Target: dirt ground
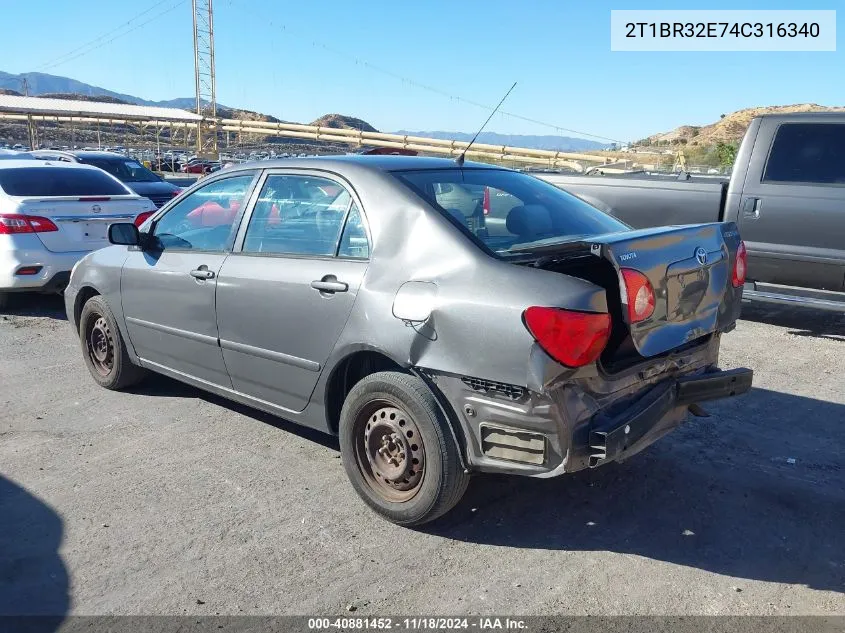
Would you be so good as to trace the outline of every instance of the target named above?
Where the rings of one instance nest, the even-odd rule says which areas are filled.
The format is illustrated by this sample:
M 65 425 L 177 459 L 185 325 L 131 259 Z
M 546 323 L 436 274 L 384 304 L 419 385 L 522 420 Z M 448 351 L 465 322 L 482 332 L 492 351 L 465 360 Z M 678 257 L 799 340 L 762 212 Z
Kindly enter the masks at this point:
M 713 416 L 694 419 L 627 463 L 551 480 L 478 476 L 455 512 L 433 526 L 413 531 L 388 524 L 368 510 L 348 485 L 334 440 L 164 378 L 152 378 L 128 394 L 100 390 L 87 375 L 76 340 L 55 297 L 28 299 L 0 318 L 0 613 L 103 614 L 337 614 L 473 614 L 845 614 L 845 316 L 746 305 L 739 327 L 723 339 L 722 367 L 750 366 L 755 370 L 755 388 L 745 396 L 707 407 Z

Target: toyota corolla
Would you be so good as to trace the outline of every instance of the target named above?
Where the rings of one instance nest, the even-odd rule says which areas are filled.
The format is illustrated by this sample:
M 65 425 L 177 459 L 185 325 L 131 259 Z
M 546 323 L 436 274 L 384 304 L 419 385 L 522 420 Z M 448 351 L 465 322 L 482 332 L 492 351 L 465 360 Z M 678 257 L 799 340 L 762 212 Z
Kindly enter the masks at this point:
M 74 269 L 64 300 L 93 380 L 108 389 L 123 389 L 153 371 L 339 437 L 343 464 L 355 490 L 376 512 L 401 525 L 421 524 L 445 513 L 459 501 L 473 472 L 494 472 L 546 478 L 629 458 L 677 426 L 704 401 L 738 395 L 751 388 L 751 370 L 717 368 L 721 335 L 732 330 L 739 315 L 746 254 L 735 224 L 719 223 L 634 230 L 577 198 L 529 175 L 486 165 L 423 157 L 346 156 L 241 164 L 203 180 L 137 227 L 131 222 L 110 225 L 110 246 L 87 255 Z

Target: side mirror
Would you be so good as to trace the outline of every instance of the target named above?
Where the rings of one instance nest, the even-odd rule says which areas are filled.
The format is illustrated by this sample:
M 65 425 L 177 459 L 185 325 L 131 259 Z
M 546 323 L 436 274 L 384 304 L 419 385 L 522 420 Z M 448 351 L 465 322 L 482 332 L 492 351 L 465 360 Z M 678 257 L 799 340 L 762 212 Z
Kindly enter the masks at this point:
M 109 225 L 108 234 L 108 239 L 111 244 L 120 245 L 135 246 L 140 244 L 140 233 L 134 223 L 117 223 Z

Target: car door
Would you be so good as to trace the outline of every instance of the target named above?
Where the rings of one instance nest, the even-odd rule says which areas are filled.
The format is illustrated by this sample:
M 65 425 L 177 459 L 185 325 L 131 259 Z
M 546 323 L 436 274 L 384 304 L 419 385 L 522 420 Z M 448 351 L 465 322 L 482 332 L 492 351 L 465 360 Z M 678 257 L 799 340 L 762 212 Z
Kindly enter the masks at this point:
M 252 397 L 291 411 L 301 411 L 307 405 L 324 366 L 349 316 L 368 264 L 369 246 L 362 209 L 350 187 L 340 179 L 303 172 L 269 172 L 261 186 L 249 220 L 241 229 L 235 251 L 226 259 L 220 272 L 217 294 L 217 311 L 220 342 L 224 359 L 235 390 Z
M 845 153 L 841 150 L 845 142 L 845 123 L 780 122 L 772 119 L 762 121 L 758 139 L 774 138 L 771 148 L 755 146 L 740 203 L 739 216 L 740 231 L 748 249 L 749 264 L 748 279 L 770 283 L 833 290 L 845 290 Z
M 149 364 L 220 386 L 231 387 L 219 345 L 215 309 L 215 294 L 218 274 L 227 255 L 231 250 L 245 203 L 251 191 L 257 172 L 238 172 L 228 177 L 209 182 L 186 195 L 152 224 L 144 248 L 132 250 L 123 266 L 121 284 L 122 303 L 130 341 L 139 357 Z

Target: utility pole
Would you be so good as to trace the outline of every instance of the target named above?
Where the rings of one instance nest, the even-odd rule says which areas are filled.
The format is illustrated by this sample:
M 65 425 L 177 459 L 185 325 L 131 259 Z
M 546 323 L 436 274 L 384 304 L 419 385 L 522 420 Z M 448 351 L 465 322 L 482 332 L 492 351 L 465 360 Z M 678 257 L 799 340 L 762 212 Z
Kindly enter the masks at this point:
M 27 119 L 28 135 L 30 150 L 36 150 L 35 143 L 34 123 L 31 114 L 27 114 Z M 23 91 L 25 96 L 29 97 L 29 88 L 28 81 L 25 77 L 21 78 Z
M 197 155 L 217 154 L 218 150 L 216 123 L 216 84 L 212 0 L 192 0 L 195 74 L 196 112 L 204 118 L 197 126 Z M 214 125 L 214 130 L 207 129 L 209 125 Z M 203 134 L 202 127 L 206 127 L 206 134 Z

